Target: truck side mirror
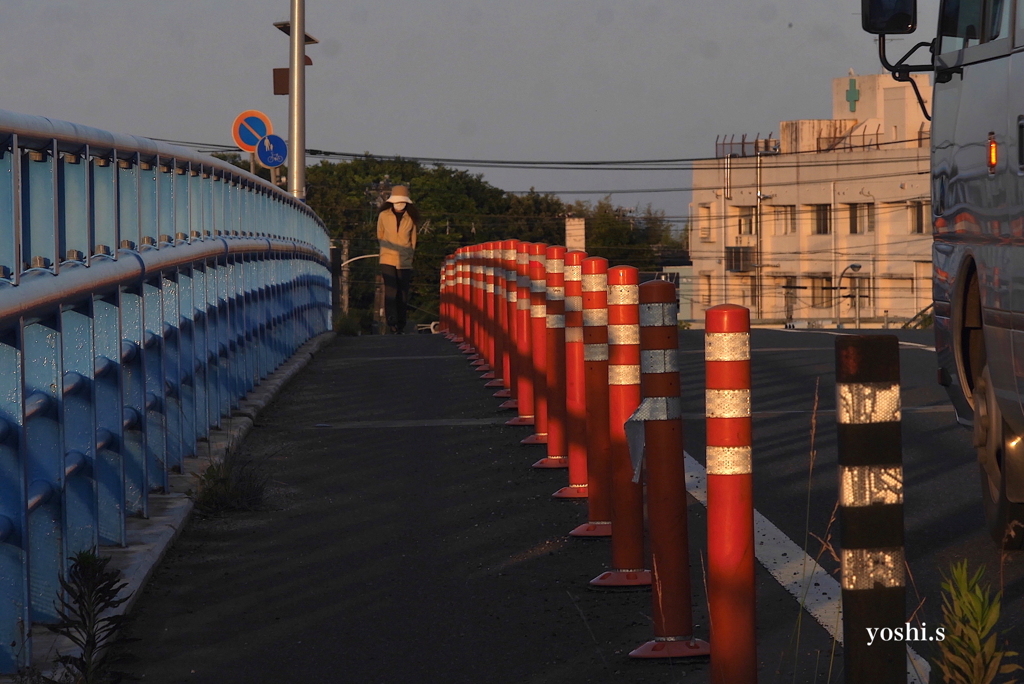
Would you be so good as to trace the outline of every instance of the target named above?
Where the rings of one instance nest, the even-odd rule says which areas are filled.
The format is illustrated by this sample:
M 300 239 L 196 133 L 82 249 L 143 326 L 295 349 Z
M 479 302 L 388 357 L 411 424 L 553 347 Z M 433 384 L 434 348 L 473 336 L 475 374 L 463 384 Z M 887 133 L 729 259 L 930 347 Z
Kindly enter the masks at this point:
M 916 30 L 916 0 L 862 0 L 862 27 L 866 32 L 877 35 L 910 34 Z

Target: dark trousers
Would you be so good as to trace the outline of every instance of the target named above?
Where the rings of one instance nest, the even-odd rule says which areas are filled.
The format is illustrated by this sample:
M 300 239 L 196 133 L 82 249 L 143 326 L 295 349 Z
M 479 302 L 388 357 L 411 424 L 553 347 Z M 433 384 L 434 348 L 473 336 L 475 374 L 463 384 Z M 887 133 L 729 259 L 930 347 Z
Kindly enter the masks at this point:
M 380 267 L 384 285 L 386 323 L 389 328 L 404 331 L 406 323 L 407 304 L 413 271 L 409 269 L 399 269 L 394 266 L 382 264 Z

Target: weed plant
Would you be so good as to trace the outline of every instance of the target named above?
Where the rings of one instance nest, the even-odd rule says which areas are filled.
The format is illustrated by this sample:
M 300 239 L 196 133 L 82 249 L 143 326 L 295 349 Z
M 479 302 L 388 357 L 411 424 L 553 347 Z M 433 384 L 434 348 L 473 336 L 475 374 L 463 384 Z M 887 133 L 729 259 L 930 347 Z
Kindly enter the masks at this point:
M 79 655 L 60 655 L 57 659 L 71 675 L 70 680 L 78 684 L 98 684 L 101 673 L 101 654 L 125 620 L 125 615 L 114 615 L 110 612 L 126 601 L 130 596 L 118 596 L 128 584 L 121 580 L 121 572 L 106 568 L 111 558 L 101 558 L 92 550 L 77 552 L 72 558 L 66 577 L 60 577 L 61 590 L 55 605 L 59 622 L 48 626 L 50 630 L 67 638 L 79 648 Z
M 217 514 L 234 511 L 252 511 L 262 507 L 269 478 L 266 468 L 262 463 L 229 454 L 222 462 L 210 464 L 202 474 L 196 475 L 197 487 L 189 492 L 198 511 L 208 514 Z
M 1016 656 L 1017 652 L 997 650 L 998 634 L 994 629 L 1000 615 L 1001 592 L 993 596 L 989 586 L 982 587 L 980 582 L 984 571 L 984 565 L 972 574 L 968 570 L 967 560 L 952 564 L 948 578 L 944 574 L 942 609 L 946 639 L 939 642 L 940 655 L 937 663 L 947 684 L 991 684 L 999 674 L 1010 674 L 1024 669 L 1016 664 L 1003 661 Z M 1018 681 L 1006 679 L 1006 684 Z

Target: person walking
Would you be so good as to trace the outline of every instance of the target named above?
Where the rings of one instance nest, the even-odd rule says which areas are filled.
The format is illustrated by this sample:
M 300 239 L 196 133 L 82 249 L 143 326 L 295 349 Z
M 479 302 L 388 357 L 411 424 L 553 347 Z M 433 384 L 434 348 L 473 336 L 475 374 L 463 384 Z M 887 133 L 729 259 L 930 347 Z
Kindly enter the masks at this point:
M 384 285 L 386 323 L 391 334 L 402 334 L 405 329 L 408 298 L 411 283 L 419 217 L 405 186 L 395 186 L 378 215 L 377 235 L 380 246 L 379 262 Z

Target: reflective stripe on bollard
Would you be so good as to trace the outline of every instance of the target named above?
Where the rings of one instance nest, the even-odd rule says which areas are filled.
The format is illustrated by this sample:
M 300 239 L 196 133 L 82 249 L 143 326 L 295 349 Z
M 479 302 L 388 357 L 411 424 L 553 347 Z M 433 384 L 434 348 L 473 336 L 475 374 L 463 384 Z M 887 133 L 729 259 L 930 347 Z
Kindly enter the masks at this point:
M 529 255 L 530 243 L 523 241 L 516 244 L 516 309 L 515 340 L 517 405 L 518 416 L 506 422 L 506 425 L 533 425 L 535 420 L 534 411 L 534 397 L 532 365 L 531 327 L 530 304 Z

